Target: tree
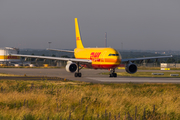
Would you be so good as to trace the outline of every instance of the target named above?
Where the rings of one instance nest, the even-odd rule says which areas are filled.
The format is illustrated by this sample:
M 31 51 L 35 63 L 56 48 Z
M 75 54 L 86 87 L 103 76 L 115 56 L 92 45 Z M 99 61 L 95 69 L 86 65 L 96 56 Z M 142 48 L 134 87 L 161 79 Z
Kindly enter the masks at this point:
M 69 56 L 65 55 L 61 56 L 61 57 L 65 58 L 69 58 Z
M 177 63 L 180 63 L 180 60 L 178 60 Z
M 174 63 L 176 60 L 173 58 L 168 58 L 166 62 L 169 63 Z

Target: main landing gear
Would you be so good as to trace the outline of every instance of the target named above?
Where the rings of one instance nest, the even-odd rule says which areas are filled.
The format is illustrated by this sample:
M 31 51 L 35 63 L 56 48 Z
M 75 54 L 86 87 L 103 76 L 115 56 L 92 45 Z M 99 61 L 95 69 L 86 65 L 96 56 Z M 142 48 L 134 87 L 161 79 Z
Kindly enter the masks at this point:
M 79 65 L 79 61 L 77 64 L 77 72 L 73 75 L 76 77 L 81 77 L 83 75 L 78 71 L 81 70 L 83 67 Z
M 75 73 L 74 76 L 77 77 L 81 77 L 81 73 Z
M 110 72 L 109 77 L 117 77 L 117 73 L 115 73 L 115 67 L 114 69 L 110 69 Z

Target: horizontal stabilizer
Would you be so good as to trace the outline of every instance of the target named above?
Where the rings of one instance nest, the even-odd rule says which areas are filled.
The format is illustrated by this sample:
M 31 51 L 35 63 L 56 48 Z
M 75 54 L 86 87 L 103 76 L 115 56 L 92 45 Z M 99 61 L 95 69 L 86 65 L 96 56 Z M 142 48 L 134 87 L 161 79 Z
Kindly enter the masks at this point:
M 47 48 L 46 50 L 54 51 L 65 52 L 69 52 L 74 53 L 74 51 L 66 50 L 54 49 Z

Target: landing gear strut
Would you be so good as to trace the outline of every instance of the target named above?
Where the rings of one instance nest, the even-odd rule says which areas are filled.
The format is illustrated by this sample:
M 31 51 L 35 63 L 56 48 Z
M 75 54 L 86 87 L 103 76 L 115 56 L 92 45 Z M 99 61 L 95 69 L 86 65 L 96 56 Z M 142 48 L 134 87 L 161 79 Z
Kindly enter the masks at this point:
M 79 65 L 79 61 L 77 64 L 77 72 L 73 75 L 76 77 L 81 77 L 82 76 L 80 72 L 78 71 L 81 70 L 83 67 Z
M 115 73 L 115 67 L 114 69 L 110 69 L 110 72 L 109 77 L 117 77 L 117 73 Z

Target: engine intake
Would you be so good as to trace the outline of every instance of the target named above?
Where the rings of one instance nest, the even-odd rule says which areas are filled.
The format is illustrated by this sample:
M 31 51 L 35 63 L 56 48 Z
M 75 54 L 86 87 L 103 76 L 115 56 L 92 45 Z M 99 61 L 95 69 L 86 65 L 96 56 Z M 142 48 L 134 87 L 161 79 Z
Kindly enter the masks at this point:
M 125 69 L 126 71 L 127 72 L 131 74 L 135 73 L 137 71 L 137 67 L 136 64 L 132 63 L 128 63 L 130 64 L 127 64 Z
M 66 66 L 66 71 L 69 72 L 73 73 L 74 72 L 77 70 L 77 64 L 72 62 L 68 62 Z

